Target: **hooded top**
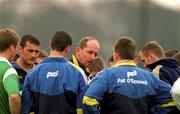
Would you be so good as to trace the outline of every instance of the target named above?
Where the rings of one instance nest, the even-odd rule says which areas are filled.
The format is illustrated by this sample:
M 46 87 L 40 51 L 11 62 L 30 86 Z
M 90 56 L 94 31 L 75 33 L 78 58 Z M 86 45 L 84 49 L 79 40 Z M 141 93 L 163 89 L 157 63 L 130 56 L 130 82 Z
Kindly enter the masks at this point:
M 170 58 L 163 58 L 165 59 L 161 59 L 151 64 L 147 65 L 148 68 L 158 77 L 159 77 L 159 79 L 164 81 L 170 84 L 170 85 L 174 85 L 172 84 L 178 79 L 176 78 L 180 77 L 180 66 L 179 68 L 178 63 L 176 59 Z

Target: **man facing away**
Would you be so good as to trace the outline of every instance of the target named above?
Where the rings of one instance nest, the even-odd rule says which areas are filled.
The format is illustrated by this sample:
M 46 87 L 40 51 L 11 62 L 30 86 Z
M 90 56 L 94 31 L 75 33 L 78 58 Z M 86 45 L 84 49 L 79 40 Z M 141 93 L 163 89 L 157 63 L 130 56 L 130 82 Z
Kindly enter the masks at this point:
M 86 83 L 87 83 L 85 74 L 82 69 L 81 69 L 70 62 L 65 58 L 69 51 L 72 43 L 71 36 L 66 32 L 62 30 L 56 32 L 51 40 L 50 45 L 50 57 L 46 58 L 40 63 L 31 70 L 28 73 L 26 77 L 24 85 L 22 94 L 23 102 L 23 114 L 28 114 L 33 103 L 35 105 L 34 110 L 35 108 L 35 114 L 75 114 L 78 112 L 82 112 L 81 105 L 82 107 L 82 98 L 87 88 Z
M 99 52 L 100 48 L 100 46 L 98 40 L 94 37 L 85 37 L 81 39 L 77 45 L 75 51 L 75 55 L 72 55 L 72 58 L 69 60 L 73 63 L 78 66 L 82 68 L 87 76 L 87 78 L 90 74 L 89 69 L 90 64 L 95 60 Z
M 20 42 L 19 51 L 18 49 L 19 53 L 19 58 L 15 61 L 12 63 L 14 68 L 15 68 L 19 76 L 20 90 L 22 90 L 23 85 L 25 77 L 28 71 L 35 66 L 36 59 L 38 55 L 40 47 L 40 42 L 36 36 L 32 34 L 27 34 L 23 36 L 22 37 Z
M 19 87 L 18 76 L 16 71 L 12 66 L 10 62 L 12 61 L 16 53 L 16 49 L 18 44 L 19 38 L 18 34 L 13 30 L 11 29 L 5 28 L 7 29 L 1 29 L 0 32 L 0 114 L 20 114 L 21 104 L 21 99 L 19 93 Z
M 113 48 L 114 57 L 116 64 L 112 68 L 108 68 L 97 74 L 96 78 L 92 81 L 83 99 L 83 103 L 91 107 L 92 114 L 100 114 L 96 107 L 99 103 L 100 107 L 100 113 L 103 114 L 160 114 L 174 114 L 177 110 L 170 94 L 171 86 L 168 84 L 158 79 L 151 73 L 143 69 L 137 67 L 134 61 L 136 47 L 134 41 L 130 38 L 124 36 L 116 41 Z
M 142 62 L 143 62 L 144 66 L 145 67 L 149 68 L 159 79 L 164 81 L 165 82 L 170 84 L 171 86 L 176 81 L 179 76 L 180 78 L 180 69 L 178 65 L 178 61 L 172 58 L 167 58 L 166 59 L 165 54 L 163 49 L 158 42 L 154 41 L 150 41 L 146 43 L 141 50 L 140 54 Z

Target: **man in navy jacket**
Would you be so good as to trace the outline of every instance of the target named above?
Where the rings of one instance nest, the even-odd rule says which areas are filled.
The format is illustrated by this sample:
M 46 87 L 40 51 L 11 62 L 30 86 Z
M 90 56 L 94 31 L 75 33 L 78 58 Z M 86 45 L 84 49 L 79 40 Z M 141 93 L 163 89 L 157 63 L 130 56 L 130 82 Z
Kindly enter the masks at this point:
M 162 48 L 158 42 L 154 41 L 150 41 L 146 43 L 141 50 L 141 54 L 140 52 L 142 62 L 144 63 L 144 67 L 145 67 L 149 68 L 152 72 L 154 74 L 161 80 L 165 82 L 171 84 L 169 85 L 173 85 L 176 80 L 180 77 L 180 69 L 178 65 L 178 61 L 176 59 L 170 58 L 166 58 L 164 52 L 163 48 Z
M 96 107 L 98 104 L 100 107 L 100 113 L 103 114 L 178 114 L 176 106 L 171 97 L 170 92 L 171 86 L 155 77 L 153 74 L 143 69 L 137 67 L 133 60 L 135 55 L 135 43 L 131 38 L 127 37 L 122 37 L 116 41 L 113 51 L 115 60 L 117 64 L 111 68 L 108 68 L 99 73 L 96 77 L 92 82 L 87 90 L 83 99 L 83 103 L 89 106 L 91 110 L 92 114 L 100 114 Z
M 71 38 L 67 32 L 60 30 L 55 33 L 50 43 L 51 50 L 50 53 L 50 57 L 46 58 L 39 64 L 29 72 L 28 73 L 25 80 L 22 94 L 23 102 L 23 108 L 22 113 L 24 114 L 28 114 L 33 103 L 35 111 L 35 114 L 75 114 L 78 112 L 82 112 L 82 98 L 87 88 L 86 85 L 86 77 L 84 72 L 78 67 L 69 62 L 65 57 L 68 53 L 70 49 L 72 42 Z

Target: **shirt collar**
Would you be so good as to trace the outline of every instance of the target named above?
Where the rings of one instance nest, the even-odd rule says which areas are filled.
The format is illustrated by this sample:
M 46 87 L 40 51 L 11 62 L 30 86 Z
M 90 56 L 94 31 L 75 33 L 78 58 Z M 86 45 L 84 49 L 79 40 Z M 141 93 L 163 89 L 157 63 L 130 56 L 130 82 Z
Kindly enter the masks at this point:
M 3 57 L 0 57 L 0 61 L 2 61 L 7 63 L 11 66 L 12 66 L 10 62 L 9 62 L 7 58 Z
M 121 60 L 117 62 L 113 67 L 124 66 L 137 66 L 134 62 L 133 60 Z

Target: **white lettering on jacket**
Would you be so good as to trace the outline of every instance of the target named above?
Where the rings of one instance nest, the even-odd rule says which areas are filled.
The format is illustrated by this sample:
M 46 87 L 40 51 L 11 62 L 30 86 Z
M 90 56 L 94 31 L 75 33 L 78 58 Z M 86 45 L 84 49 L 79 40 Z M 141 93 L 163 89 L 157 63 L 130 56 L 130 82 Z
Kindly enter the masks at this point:
M 47 74 L 47 78 L 54 77 L 54 78 L 58 76 L 58 70 L 55 72 L 48 72 Z
M 128 78 L 132 76 L 136 76 L 137 75 L 137 71 L 133 71 L 131 72 L 127 72 L 127 76 Z

